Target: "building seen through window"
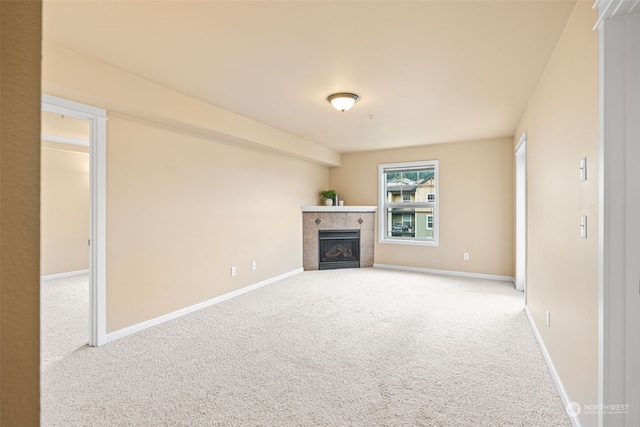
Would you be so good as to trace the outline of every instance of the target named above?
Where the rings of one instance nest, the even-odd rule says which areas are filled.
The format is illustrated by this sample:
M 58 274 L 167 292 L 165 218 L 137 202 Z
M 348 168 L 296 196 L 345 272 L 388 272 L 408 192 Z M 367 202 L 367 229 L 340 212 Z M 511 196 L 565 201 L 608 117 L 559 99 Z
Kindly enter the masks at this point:
M 381 218 L 381 241 L 409 241 L 422 242 L 428 244 L 437 244 L 436 202 L 437 198 L 437 161 L 379 165 L 381 200 L 380 212 L 384 219 Z

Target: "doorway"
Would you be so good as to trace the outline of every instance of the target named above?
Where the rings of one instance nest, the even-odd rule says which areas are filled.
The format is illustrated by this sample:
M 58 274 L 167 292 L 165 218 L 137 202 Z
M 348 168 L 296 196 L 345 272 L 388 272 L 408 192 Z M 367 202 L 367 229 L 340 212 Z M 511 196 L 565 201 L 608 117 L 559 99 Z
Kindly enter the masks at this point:
M 526 185 L 526 152 L 527 134 L 523 133 L 516 147 L 515 153 L 516 161 L 516 278 L 515 285 L 517 290 L 525 291 L 525 304 L 526 302 L 526 254 L 527 240 Z
M 41 289 L 40 294 L 41 332 L 41 361 L 42 367 L 61 359 L 88 343 L 89 269 L 90 167 L 90 124 L 88 120 L 42 111 L 41 116 L 41 165 L 40 258 Z
M 41 111 L 73 119 L 88 121 L 89 186 L 89 230 L 87 243 L 89 247 L 88 274 L 89 305 L 88 310 L 88 343 L 92 346 L 99 346 L 106 343 L 106 278 L 105 273 L 106 255 L 105 229 L 106 219 L 106 110 L 48 95 L 42 95 Z M 65 143 L 73 143 L 75 139 L 78 146 L 86 144 L 86 140 L 71 137 L 66 139 Z

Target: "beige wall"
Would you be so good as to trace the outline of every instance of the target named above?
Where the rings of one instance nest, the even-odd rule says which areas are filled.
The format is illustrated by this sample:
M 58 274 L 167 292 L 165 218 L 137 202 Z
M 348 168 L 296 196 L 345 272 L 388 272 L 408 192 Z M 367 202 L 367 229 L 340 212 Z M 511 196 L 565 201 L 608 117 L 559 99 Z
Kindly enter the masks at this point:
M 44 111 L 41 114 L 41 133 L 45 135 L 50 135 L 75 139 L 89 142 L 91 129 L 90 128 L 90 121 L 86 119 L 72 117 Z
M 338 153 L 230 113 L 163 87 L 45 43 L 43 47 L 43 93 L 108 109 L 107 136 L 107 174 L 106 271 L 107 333 L 112 332 L 207 300 L 302 267 L 302 217 L 300 205 L 316 204 L 318 192 L 328 186 L 328 164 L 339 164 Z M 237 276 L 230 277 L 230 266 L 237 266 Z M 255 259 L 258 269 L 251 272 L 250 265 Z
M 431 145 L 409 148 L 343 154 L 341 167 L 330 169 L 330 187 L 335 189 L 347 205 L 378 205 L 378 164 L 383 163 L 429 160 L 439 160 L 439 210 L 440 222 L 439 246 L 435 247 L 379 243 L 376 237 L 375 263 L 506 276 L 514 277 L 514 174 L 512 141 L 509 137 L 500 139 Z M 470 252 L 470 260 L 463 261 L 463 252 Z
M 40 112 L 40 81 L 41 1 L 34 0 L 19 2 L 0 1 L 0 170 L 0 426 L 39 426 L 39 260 Z
M 112 113 L 108 122 L 107 193 L 107 319 L 109 332 L 189 306 L 302 267 L 302 217 L 300 205 L 315 204 L 318 192 L 328 183 L 328 171 L 326 167 L 298 160 L 221 144 Z M 237 266 L 237 276 L 230 277 L 230 266 Z M 252 272 L 250 265 L 255 259 L 258 269 Z
M 74 271 L 89 269 L 89 250 L 88 246 L 89 232 L 89 153 L 76 150 L 73 146 L 66 144 L 55 144 L 43 142 L 41 161 L 41 276 Z
M 591 31 L 598 15 L 587 2 L 579 2 L 518 127 L 515 139 L 525 130 L 528 134 L 527 156 L 528 228 L 527 305 L 549 353 L 571 400 L 583 405 L 597 403 L 598 305 L 598 154 L 597 142 L 598 122 L 598 47 L 597 32 Z M 578 168 L 582 157 L 588 157 L 588 180 L 581 183 Z M 580 238 L 579 220 L 581 215 L 588 215 L 588 239 Z M 551 326 L 547 328 L 545 318 L 546 309 L 551 311 Z M 583 418 L 583 425 L 595 425 L 595 418 Z

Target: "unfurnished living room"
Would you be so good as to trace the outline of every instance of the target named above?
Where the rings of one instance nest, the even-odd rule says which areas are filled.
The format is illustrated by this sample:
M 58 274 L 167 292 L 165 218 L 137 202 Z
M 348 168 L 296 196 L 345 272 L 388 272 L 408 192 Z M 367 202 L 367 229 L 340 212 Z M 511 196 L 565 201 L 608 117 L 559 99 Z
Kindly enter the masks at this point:
M 0 135 L 0 425 L 12 426 L 635 426 L 640 425 L 640 250 L 640 167 L 640 0 L 371 1 L 4 1 L 0 2 L 0 93 L 2 100 Z

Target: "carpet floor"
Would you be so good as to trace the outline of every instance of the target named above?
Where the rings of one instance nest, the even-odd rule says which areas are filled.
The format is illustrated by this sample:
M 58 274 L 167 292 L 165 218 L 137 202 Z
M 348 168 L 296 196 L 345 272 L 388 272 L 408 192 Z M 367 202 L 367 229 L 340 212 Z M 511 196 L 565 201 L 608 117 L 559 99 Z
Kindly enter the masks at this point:
M 42 373 L 42 426 L 557 426 L 572 426 L 523 310 L 523 295 L 509 283 L 368 268 L 306 272 L 94 349 L 86 346 L 51 364 Z
M 89 274 L 84 274 L 70 277 L 43 281 L 41 285 L 41 369 L 46 369 L 52 362 L 62 359 L 88 343 L 89 323 Z

